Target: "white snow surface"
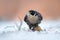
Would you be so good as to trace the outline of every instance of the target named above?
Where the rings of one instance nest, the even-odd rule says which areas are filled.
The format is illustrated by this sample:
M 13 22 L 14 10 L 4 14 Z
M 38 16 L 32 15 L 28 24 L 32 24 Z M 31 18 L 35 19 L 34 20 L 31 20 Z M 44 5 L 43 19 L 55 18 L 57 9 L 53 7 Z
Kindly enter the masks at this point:
M 33 31 L 29 30 L 29 28 L 28 25 L 23 21 L 23 23 L 21 27 L 21 30 L 20 31 L 17 31 L 14 28 L 10 28 L 10 29 L 9 28 L 7 30 L 1 29 L 4 30 L 4 31 L 2 31 L 0 30 L 0 40 L 60 40 L 60 20 L 55 20 L 55 21 L 54 20 L 50 20 L 48 21 L 48 20 L 43 20 L 41 23 L 41 24 L 38 25 L 41 26 L 42 30 L 41 32 L 35 31 L 34 33 Z M 15 30 L 14 32 L 13 30 Z M 6 31 L 6 32 L 5 31 Z

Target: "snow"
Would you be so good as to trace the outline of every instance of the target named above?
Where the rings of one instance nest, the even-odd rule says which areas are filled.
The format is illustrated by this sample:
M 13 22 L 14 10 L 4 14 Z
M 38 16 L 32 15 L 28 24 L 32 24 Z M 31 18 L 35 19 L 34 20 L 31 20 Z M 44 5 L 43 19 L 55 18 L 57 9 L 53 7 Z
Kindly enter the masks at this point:
M 36 32 L 17 32 L 13 33 L 7 33 L 0 35 L 0 40 L 60 40 L 60 34 L 43 34 Z
M 21 30 L 20 31 L 16 31 L 15 29 L 14 33 L 12 30 L 14 30 L 13 27 L 10 31 L 8 27 L 7 30 L 3 31 L 0 31 L 0 40 L 60 40 L 60 21 L 55 20 L 57 21 L 51 20 L 53 21 L 49 20 L 43 20 L 41 24 L 38 24 L 41 26 L 42 30 L 41 32 L 35 31 L 36 32 L 30 31 L 28 31 L 29 29 L 27 24 L 23 21 L 23 23 L 21 27 Z M 46 28 L 46 32 L 45 30 Z M 6 31 L 6 32 L 5 33 L 5 31 Z

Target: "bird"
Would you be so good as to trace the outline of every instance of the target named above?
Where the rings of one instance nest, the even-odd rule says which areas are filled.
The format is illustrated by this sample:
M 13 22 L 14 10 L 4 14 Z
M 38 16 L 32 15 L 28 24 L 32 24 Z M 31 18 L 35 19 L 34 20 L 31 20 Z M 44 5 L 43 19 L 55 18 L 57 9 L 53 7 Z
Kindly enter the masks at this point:
M 29 10 L 26 15 L 25 14 L 24 20 L 27 24 L 28 25 L 30 30 L 34 31 L 38 30 L 36 31 L 41 31 L 42 30 L 40 26 L 37 24 L 40 24 L 43 18 L 41 14 L 42 13 L 40 13 L 37 11 L 33 10 Z

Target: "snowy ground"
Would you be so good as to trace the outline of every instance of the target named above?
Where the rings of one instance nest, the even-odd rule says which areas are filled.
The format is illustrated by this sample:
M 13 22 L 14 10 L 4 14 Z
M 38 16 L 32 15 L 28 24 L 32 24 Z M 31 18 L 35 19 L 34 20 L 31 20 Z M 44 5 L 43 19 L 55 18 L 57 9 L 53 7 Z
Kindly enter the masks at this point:
M 29 28 L 28 28 L 28 25 L 24 21 L 20 31 L 12 32 L 12 31 L 11 32 L 9 30 L 7 32 L 4 32 L 2 31 L 2 33 L 0 33 L 0 40 L 60 40 L 60 20 L 55 20 L 55 21 L 53 20 L 51 21 L 51 20 L 47 21 L 46 20 L 42 21 L 42 23 L 41 24 L 39 24 L 43 30 L 41 32 L 37 32 L 37 31 L 33 32 L 32 31 L 28 31 Z M 46 31 L 44 31 L 44 29 L 46 29 Z M 0 32 L 1 32 L 1 31 Z

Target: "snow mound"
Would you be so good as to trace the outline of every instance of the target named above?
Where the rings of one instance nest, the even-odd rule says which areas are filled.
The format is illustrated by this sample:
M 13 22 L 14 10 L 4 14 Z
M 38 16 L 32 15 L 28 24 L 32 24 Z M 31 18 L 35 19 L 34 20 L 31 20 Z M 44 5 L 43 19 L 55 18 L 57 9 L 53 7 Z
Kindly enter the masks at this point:
M 42 31 L 38 32 L 39 31 L 32 32 L 34 31 L 29 31 L 29 28 L 27 24 L 23 21 L 23 23 L 21 27 L 21 30 L 20 31 L 16 31 L 14 27 L 11 28 L 7 27 L 7 29 L 3 29 L 3 31 L 0 31 L 0 40 L 60 40 L 60 24 L 59 26 L 60 22 L 60 21 L 55 22 L 57 21 L 42 21 L 42 23 L 38 25 L 40 25 L 42 29 Z M 15 31 L 12 31 L 13 30 Z

